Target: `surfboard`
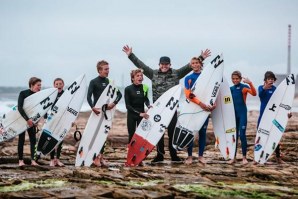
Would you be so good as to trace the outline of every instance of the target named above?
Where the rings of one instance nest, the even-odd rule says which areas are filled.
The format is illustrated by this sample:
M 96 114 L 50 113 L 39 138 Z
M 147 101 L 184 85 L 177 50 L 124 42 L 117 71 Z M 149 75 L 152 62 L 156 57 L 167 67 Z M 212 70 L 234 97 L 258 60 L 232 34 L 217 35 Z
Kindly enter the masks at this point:
M 100 114 L 97 115 L 92 111 L 85 128 L 77 153 L 75 166 L 90 166 L 93 162 L 93 161 L 99 153 L 103 146 L 107 138 L 108 133 L 111 128 L 112 122 L 113 117 L 115 112 L 115 107 L 111 110 L 105 110 L 105 105 L 112 103 L 116 99 L 117 95 L 117 88 L 111 83 L 107 85 L 107 86 L 101 95 L 96 103 L 95 107 L 102 109 Z
M 178 120 L 176 126 L 173 139 L 173 147 L 179 150 L 183 150 L 189 143 L 193 141 L 194 137 L 194 133 L 200 130 L 207 118 L 210 113 L 205 111 L 198 105 L 186 99 L 181 105 L 181 111 L 178 116 Z M 201 74 L 194 84 L 192 88 L 192 92 L 203 102 L 207 105 L 212 105 L 215 103 L 218 92 L 223 75 L 224 65 L 224 60 L 222 54 L 215 57 L 203 70 Z
M 266 163 L 270 156 L 275 150 L 285 131 L 288 120 L 288 114 L 292 107 L 295 91 L 295 78 L 294 74 L 291 74 L 285 78 L 278 86 L 275 91 L 272 95 L 265 109 L 258 128 L 256 135 L 254 153 L 254 160 L 259 163 L 262 164 Z
M 64 138 L 68 132 L 72 125 L 72 124 L 76 119 L 78 115 L 85 97 L 87 88 L 85 75 L 83 74 L 76 78 L 64 92 L 49 113 L 46 121 L 43 127 L 42 132 L 37 145 L 37 155 L 45 156 L 53 150 Z
M 48 89 L 42 90 L 29 96 L 25 98 L 23 108 L 28 117 L 31 118 L 34 124 L 38 122 L 41 117 L 43 117 L 53 104 L 56 98 L 57 94 L 57 88 L 50 88 Z M 4 141 L 8 140 L 18 135 L 23 132 L 28 128 L 26 120 L 22 117 L 15 105 L 8 113 L 3 116 L 0 122 L 0 143 Z
M 216 101 L 216 108 L 212 111 L 211 116 L 213 127 L 215 138 L 215 145 L 220 151 L 225 160 L 234 159 L 236 150 L 236 127 L 235 114 L 233 100 L 229 84 L 226 78 L 223 76 L 223 80 L 220 86 L 219 92 Z
M 147 157 L 157 144 L 161 138 L 164 134 L 165 130 L 168 126 L 171 121 L 173 116 L 177 109 L 179 100 L 181 93 L 181 85 L 176 85 L 159 97 L 148 111 L 149 117 L 148 119 L 143 118 L 136 130 L 136 131 L 132 138 L 130 143 L 128 145 L 128 150 L 126 166 L 136 166 Z

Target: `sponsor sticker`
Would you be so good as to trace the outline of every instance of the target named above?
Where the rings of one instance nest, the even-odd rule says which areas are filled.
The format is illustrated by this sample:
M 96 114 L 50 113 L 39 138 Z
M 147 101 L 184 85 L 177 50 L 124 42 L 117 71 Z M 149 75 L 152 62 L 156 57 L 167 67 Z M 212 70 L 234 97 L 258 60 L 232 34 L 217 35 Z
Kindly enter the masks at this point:
M 232 129 L 228 129 L 227 128 L 226 133 L 232 133 L 236 132 L 236 128 L 230 128 Z
M 283 133 L 285 130 L 284 126 L 283 128 L 282 125 L 275 119 L 272 121 L 275 126 L 279 129 L 279 131 Z
M 229 96 L 224 96 L 224 103 L 227 104 L 231 103 L 231 97 Z
M 255 151 L 259 151 L 262 147 L 262 145 L 258 144 L 256 144 L 254 149 Z
M 150 121 L 149 120 L 145 120 L 141 123 L 141 127 L 143 131 L 147 131 L 151 130 L 152 125 Z

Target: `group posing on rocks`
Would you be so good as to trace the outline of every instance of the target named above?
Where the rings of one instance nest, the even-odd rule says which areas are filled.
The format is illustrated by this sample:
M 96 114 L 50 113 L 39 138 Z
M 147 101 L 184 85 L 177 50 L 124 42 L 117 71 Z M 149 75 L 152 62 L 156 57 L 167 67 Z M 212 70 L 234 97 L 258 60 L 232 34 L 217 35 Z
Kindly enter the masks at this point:
M 146 110 L 151 108 L 150 101 L 148 98 L 149 87 L 143 83 L 143 75 L 149 78 L 152 82 L 153 103 L 163 94 L 172 87 L 179 84 L 180 79 L 184 78 L 184 92 L 187 99 L 201 107 L 205 111 L 210 112 L 216 108 L 216 104 L 211 106 L 204 103 L 200 100 L 200 96 L 195 96 L 191 89 L 196 80 L 200 77 L 204 64 L 204 60 L 211 55 L 211 51 L 207 49 L 201 52 L 200 56 L 191 58 L 190 62 L 178 69 L 171 68 L 171 61 L 169 57 L 165 56 L 161 57 L 159 61 L 159 69 L 153 69 L 145 64 L 132 52 L 132 48 L 126 44 L 122 50 L 138 69 L 132 70 L 130 74 L 132 84 L 126 87 L 124 91 L 124 95 L 127 112 L 127 120 L 128 142 L 130 142 L 138 126 L 143 118 L 150 118 Z M 257 96 L 257 92 L 252 82 L 247 78 L 242 77 L 241 71 L 235 71 L 231 74 L 231 78 L 234 85 L 230 87 L 233 100 L 236 120 L 236 144 L 240 136 L 243 160 L 241 161 L 244 165 L 248 163 L 246 156 L 247 152 L 246 127 L 247 127 L 247 113 L 246 98 L 248 93 L 253 96 Z M 31 165 L 38 165 L 35 152 L 36 140 L 36 129 L 32 120 L 26 114 L 23 108 L 25 98 L 41 90 L 41 79 L 32 76 L 29 81 L 29 89 L 20 92 L 18 100 L 18 109 L 23 118 L 26 120 L 29 127 L 27 130 L 29 136 L 31 157 Z M 109 62 L 102 60 L 97 63 L 97 71 L 99 75 L 90 81 L 87 94 L 87 100 L 92 110 L 96 114 L 100 114 L 101 109 L 95 107 L 96 102 L 110 81 L 108 78 L 109 72 Z M 264 75 L 264 84 L 258 87 L 258 94 L 261 102 L 260 113 L 258 120 L 259 125 L 264 110 L 269 100 L 276 88 L 273 84 L 276 80 L 275 74 L 268 70 Z M 194 144 L 192 141 L 187 147 L 188 158 L 183 161 L 177 154 L 176 149 L 172 146 L 174 130 L 177 122 L 177 112 L 176 112 L 167 128 L 168 138 L 168 144 L 171 160 L 175 162 L 183 162 L 186 164 L 192 164 L 193 160 L 193 150 Z M 209 116 L 199 131 L 198 147 L 198 159 L 201 164 L 207 164 L 203 156 L 206 143 L 206 136 Z M 55 150 L 50 153 L 51 157 L 50 166 L 65 166 L 59 159 L 62 147 L 62 141 Z M 164 135 L 158 143 L 156 147 L 157 154 L 151 162 L 156 163 L 164 161 Z M 19 167 L 25 165 L 23 158 L 23 148 L 25 141 L 25 131 L 19 135 L 18 146 Z M 104 146 L 100 153 L 94 160 L 94 165 L 99 166 L 106 166 L 108 163 L 104 156 Z M 63 93 L 64 81 L 60 78 L 54 80 L 54 87 L 58 89 L 58 95 L 54 104 L 55 104 Z M 122 98 L 122 94 L 118 89 L 116 100 L 107 105 L 107 110 L 113 109 Z M 278 163 L 284 163 L 281 157 L 279 144 L 275 151 L 276 157 Z M 227 162 L 230 164 L 234 163 L 236 158 Z M 288 115 L 289 119 L 293 115 L 289 113 Z M 186 76 L 191 71 L 190 75 Z

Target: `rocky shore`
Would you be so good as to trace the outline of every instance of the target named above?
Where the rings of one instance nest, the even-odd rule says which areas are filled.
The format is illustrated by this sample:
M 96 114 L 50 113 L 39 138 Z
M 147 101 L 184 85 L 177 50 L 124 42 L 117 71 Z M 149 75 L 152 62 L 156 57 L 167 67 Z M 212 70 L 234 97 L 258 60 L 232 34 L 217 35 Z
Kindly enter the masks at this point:
M 113 122 L 113 126 L 109 134 L 105 155 L 110 164 L 106 167 L 76 168 L 74 165 L 77 147 L 79 143 L 74 140 L 73 133 L 77 128 L 73 127 L 67 136 L 64 142 L 61 159 L 66 167 L 49 167 L 49 156 L 39 160 L 40 166 L 30 166 L 18 167 L 17 148 L 18 137 L 9 142 L 0 143 L 0 198 L 298 198 L 298 126 L 297 113 L 290 119 L 282 140 L 282 157 L 286 164 L 277 164 L 273 155 L 267 165 L 253 165 L 253 150 L 258 112 L 248 112 L 248 126 L 247 131 L 249 164 L 243 166 L 241 160 L 241 150 L 238 146 L 237 163 L 231 166 L 223 160 L 218 149 L 214 149 L 214 138 L 211 121 L 208 127 L 207 145 L 204 155 L 207 161 L 206 165 L 200 164 L 195 156 L 193 165 L 188 165 L 171 163 L 168 151 L 167 150 L 164 163 L 152 165 L 150 162 L 156 153 L 154 150 L 145 161 L 145 166 L 132 168 L 124 167 L 127 140 L 126 113 L 117 112 Z M 90 113 L 82 112 L 76 122 L 78 130 L 83 131 Z M 26 145 L 24 150 L 25 158 L 25 163 L 29 164 L 29 143 L 28 138 L 26 134 Z M 183 158 L 187 158 L 187 153 L 182 151 L 177 154 Z M 197 154 L 197 146 L 193 155 Z

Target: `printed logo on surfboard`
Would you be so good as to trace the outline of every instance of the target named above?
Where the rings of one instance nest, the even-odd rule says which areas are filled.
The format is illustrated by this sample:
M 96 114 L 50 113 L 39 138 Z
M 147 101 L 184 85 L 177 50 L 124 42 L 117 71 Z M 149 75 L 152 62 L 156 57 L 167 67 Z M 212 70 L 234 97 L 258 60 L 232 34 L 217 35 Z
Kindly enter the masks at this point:
M 231 102 L 231 96 L 224 96 L 224 104 L 230 104 Z
M 145 131 L 150 131 L 152 126 L 151 122 L 148 120 L 144 120 L 141 125 L 142 130 Z
M 283 133 L 285 130 L 284 126 L 283 128 L 282 126 L 275 118 L 272 122 L 279 130 L 279 131 Z
M 262 147 L 262 145 L 260 144 L 256 144 L 254 149 L 255 151 L 259 151 Z
M 285 109 L 286 110 L 291 110 L 291 106 L 284 104 L 283 105 L 282 103 L 278 106 Z
M 216 82 L 213 89 L 211 96 L 211 97 L 215 97 L 219 89 L 220 85 L 220 83 Z
M 274 104 L 273 103 L 271 108 L 268 109 L 270 110 L 274 112 L 275 112 L 275 110 L 277 106 Z
M 154 120 L 155 122 L 159 122 L 161 120 L 161 116 L 158 114 L 154 116 Z
M 226 133 L 232 133 L 236 132 L 236 128 L 230 128 L 232 129 L 228 129 L 227 128 Z
M 271 133 L 269 131 L 261 128 L 259 128 L 258 131 L 258 133 L 264 134 L 265 135 L 269 135 Z

